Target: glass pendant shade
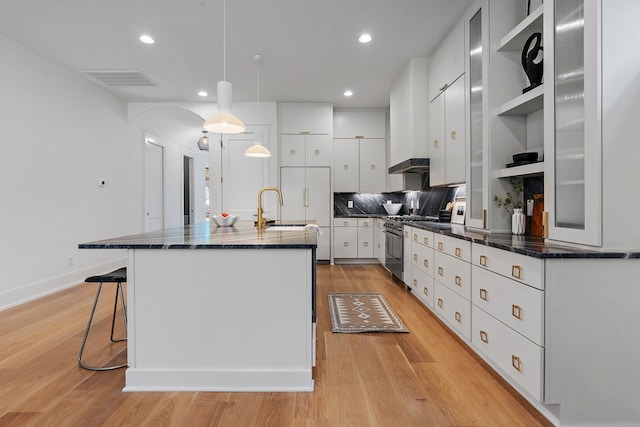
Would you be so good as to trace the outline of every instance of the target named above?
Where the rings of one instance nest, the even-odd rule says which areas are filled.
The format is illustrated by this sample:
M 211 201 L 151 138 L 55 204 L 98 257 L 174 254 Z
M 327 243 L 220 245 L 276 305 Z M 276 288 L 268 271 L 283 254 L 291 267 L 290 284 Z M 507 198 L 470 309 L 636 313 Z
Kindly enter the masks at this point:
M 209 138 L 207 135 L 207 131 L 203 131 L 203 136 L 199 138 L 198 142 L 197 143 L 198 148 L 202 151 L 209 151 Z
M 232 95 L 232 86 L 230 82 L 224 81 L 220 81 L 217 83 L 218 113 L 207 119 L 204 124 L 204 127 L 207 131 L 222 134 L 235 134 L 245 132 L 245 127 L 241 120 L 231 113 Z
M 271 154 L 267 147 L 266 147 L 262 145 L 258 142 L 256 142 L 256 143 L 248 148 L 245 152 L 245 156 L 254 157 L 260 157 L 262 158 L 271 156 Z

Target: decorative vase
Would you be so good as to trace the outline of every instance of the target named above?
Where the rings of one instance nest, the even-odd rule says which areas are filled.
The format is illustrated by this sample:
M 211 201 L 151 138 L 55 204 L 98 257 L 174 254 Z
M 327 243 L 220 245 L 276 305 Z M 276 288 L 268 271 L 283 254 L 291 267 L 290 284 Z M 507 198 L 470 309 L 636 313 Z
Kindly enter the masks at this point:
M 512 216 L 512 234 L 517 235 L 521 235 L 525 233 L 525 229 L 526 221 L 525 214 L 523 213 L 523 209 L 514 209 L 514 212 Z

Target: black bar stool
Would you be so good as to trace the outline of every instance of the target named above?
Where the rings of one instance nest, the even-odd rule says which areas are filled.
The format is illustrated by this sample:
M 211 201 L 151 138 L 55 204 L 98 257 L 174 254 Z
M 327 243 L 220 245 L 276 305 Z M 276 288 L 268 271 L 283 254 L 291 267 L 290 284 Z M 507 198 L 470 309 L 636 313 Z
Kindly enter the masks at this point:
M 127 325 L 126 308 L 122 286 L 122 283 L 127 281 L 127 275 L 126 266 L 106 274 L 88 277 L 84 282 L 93 283 L 99 283 L 96 295 L 87 326 L 81 346 L 78 358 L 78 362 L 81 367 L 88 370 L 99 371 L 103 371 L 116 369 L 126 367 L 127 363 L 120 365 L 101 367 L 94 367 L 84 364 L 82 357 L 98 301 L 100 296 L 103 283 L 117 283 L 112 321 L 110 338 L 112 342 L 118 342 L 125 341 L 128 337 L 118 338 L 114 338 L 114 331 L 117 308 L 119 298 L 122 311 L 125 329 Z

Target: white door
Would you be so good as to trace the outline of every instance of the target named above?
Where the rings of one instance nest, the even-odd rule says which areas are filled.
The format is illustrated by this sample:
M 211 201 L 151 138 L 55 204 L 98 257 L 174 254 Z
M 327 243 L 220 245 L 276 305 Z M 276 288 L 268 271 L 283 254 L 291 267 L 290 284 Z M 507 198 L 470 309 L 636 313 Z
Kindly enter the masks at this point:
M 281 211 L 281 218 L 283 222 L 290 221 L 305 220 L 306 210 L 306 178 L 305 174 L 306 168 L 302 167 L 281 167 L 280 172 L 280 178 L 281 182 L 280 186 L 283 197 L 283 205 Z
M 145 180 L 144 184 L 145 192 L 145 231 L 152 231 L 164 228 L 163 213 L 163 147 L 154 144 L 147 141 L 145 143 Z
M 322 227 L 328 227 L 331 223 L 331 181 L 330 168 L 326 167 L 312 167 L 306 169 L 306 178 L 307 206 L 305 220 L 313 220 L 318 225 Z
M 248 157 L 243 154 L 247 148 L 254 144 L 256 133 L 260 133 L 263 145 L 268 146 L 268 141 L 263 140 L 268 137 L 268 126 L 256 126 L 247 128 L 248 132 L 240 134 L 224 135 L 222 139 L 221 155 L 222 159 L 222 201 L 220 210 L 239 216 L 243 219 L 251 219 L 257 212 L 257 195 L 259 190 L 265 186 L 266 180 L 265 173 L 267 169 L 268 158 L 258 158 Z M 266 216 L 271 218 L 275 217 L 275 212 L 266 211 Z M 221 212 L 212 212 L 213 215 Z

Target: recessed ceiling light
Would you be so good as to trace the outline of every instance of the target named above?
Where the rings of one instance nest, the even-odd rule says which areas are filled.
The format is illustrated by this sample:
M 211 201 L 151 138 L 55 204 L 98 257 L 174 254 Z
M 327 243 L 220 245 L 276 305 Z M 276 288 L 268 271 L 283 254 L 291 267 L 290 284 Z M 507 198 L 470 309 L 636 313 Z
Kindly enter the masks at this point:
M 351 90 L 347 90 L 344 92 L 344 96 L 349 97 L 353 96 L 353 92 Z
M 208 93 L 205 91 L 202 91 L 198 92 L 198 94 L 199 96 L 204 97 L 208 96 Z
M 358 40 L 362 43 L 368 43 L 372 40 L 372 36 L 369 34 L 365 33 L 361 35 Z
M 146 35 L 141 35 L 139 39 L 142 42 L 146 44 L 153 44 L 155 43 L 154 39 L 150 36 L 145 34 Z

